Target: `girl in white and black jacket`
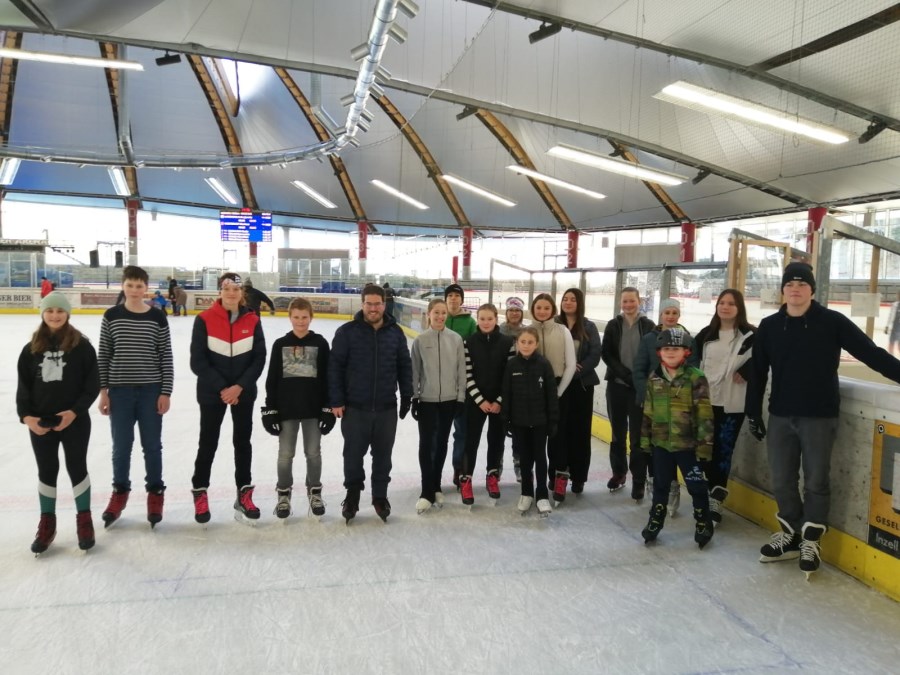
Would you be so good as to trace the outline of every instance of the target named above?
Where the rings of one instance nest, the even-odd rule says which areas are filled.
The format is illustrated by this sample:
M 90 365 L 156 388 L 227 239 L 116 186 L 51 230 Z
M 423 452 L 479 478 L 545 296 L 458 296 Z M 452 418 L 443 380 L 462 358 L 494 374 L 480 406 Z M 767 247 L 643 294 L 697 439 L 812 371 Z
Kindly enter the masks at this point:
M 538 353 L 539 335 L 537 329 L 529 326 L 523 329 L 517 340 L 517 355 L 507 363 L 503 381 L 501 415 L 508 424 L 514 442 L 519 449 L 522 483 L 518 508 L 523 514 L 529 510 L 536 496 L 538 510 L 543 515 L 548 515 L 552 510 L 548 499 L 546 439 L 556 436 L 559 417 L 559 405 L 554 371 L 549 361 Z
M 60 466 L 58 452 L 61 443 L 68 473 L 72 483 L 77 511 L 76 526 L 79 547 L 84 551 L 94 546 L 95 538 L 90 508 L 91 488 L 86 459 L 91 430 L 89 409 L 101 390 L 96 352 L 88 340 L 69 323 L 70 303 L 61 292 L 52 292 L 41 300 L 41 324 L 20 354 L 18 361 L 17 412 L 20 421 L 27 426 L 38 469 L 38 488 L 41 514 L 37 533 L 31 549 L 36 555 L 45 552 L 56 535 L 56 486 Z
M 419 461 L 421 473 L 421 494 L 415 506 L 420 515 L 436 503 L 442 504 L 441 475 L 446 457 L 449 436 L 455 414 L 464 405 L 466 378 L 463 339 L 455 332 L 445 328 L 448 311 L 446 301 L 434 298 L 428 305 L 427 312 L 429 327 L 414 340 L 411 352 L 413 395 L 411 412 L 419 427 Z M 464 503 L 471 503 L 472 489 L 468 476 L 460 476 L 461 492 Z
M 716 306 L 716 312 L 709 325 L 701 330 L 696 337 L 689 363 L 698 367 L 704 372 L 709 383 L 710 395 L 714 418 L 714 438 L 712 459 L 704 466 L 710 493 L 710 515 L 715 525 L 722 520 L 721 506 L 728 494 L 727 485 L 736 441 L 744 420 L 747 385 L 752 369 L 751 360 L 755 329 L 748 321 L 743 295 L 736 289 L 726 289 L 719 294 Z

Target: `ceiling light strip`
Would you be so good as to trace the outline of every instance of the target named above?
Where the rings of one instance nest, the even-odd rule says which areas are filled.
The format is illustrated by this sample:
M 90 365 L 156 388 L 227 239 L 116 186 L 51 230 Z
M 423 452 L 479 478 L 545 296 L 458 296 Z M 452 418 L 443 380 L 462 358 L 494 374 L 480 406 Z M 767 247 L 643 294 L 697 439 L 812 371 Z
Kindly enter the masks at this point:
M 18 158 L 12 157 L 8 157 L 2 161 L 2 165 L 0 165 L 0 185 L 6 186 L 11 185 L 14 181 L 22 161 Z
M 76 56 L 55 53 L 37 52 L 7 48 L 0 48 L 0 57 L 23 60 L 70 65 L 143 71 L 144 67 L 141 63 L 134 61 Z
M 830 144 L 840 144 L 849 141 L 850 136 L 847 132 L 769 107 L 681 81 L 664 87 L 654 98 L 705 112 L 709 111 L 769 128 L 785 131 Z
M 109 167 L 107 171 L 115 191 L 117 195 L 125 197 L 126 196 L 130 196 L 131 192 L 129 188 L 122 167 Z
M 517 165 L 510 165 L 505 168 L 516 173 L 530 177 L 561 188 L 565 189 L 591 197 L 595 199 L 605 199 L 606 195 L 547 175 L 528 168 Z
M 635 178 L 669 186 L 676 186 L 688 181 L 687 177 L 672 173 L 650 169 L 633 163 L 612 158 L 585 150 L 562 144 L 549 149 L 547 154 L 552 156 L 595 168 Z
M 290 182 L 296 187 L 323 206 L 330 209 L 338 208 L 335 204 L 309 186 L 309 185 L 302 181 L 295 180 Z
M 516 202 L 514 202 L 497 194 L 487 190 L 479 186 L 466 181 L 450 174 L 445 174 L 441 177 L 446 181 L 456 186 L 488 199 L 505 206 L 510 207 L 516 206 Z
M 426 210 L 430 207 L 422 203 L 377 179 L 370 180 L 370 182 L 380 189 L 396 197 L 421 210 Z
M 214 177 L 209 177 L 204 179 L 207 184 L 225 201 L 232 205 L 237 205 L 238 201 L 218 178 Z

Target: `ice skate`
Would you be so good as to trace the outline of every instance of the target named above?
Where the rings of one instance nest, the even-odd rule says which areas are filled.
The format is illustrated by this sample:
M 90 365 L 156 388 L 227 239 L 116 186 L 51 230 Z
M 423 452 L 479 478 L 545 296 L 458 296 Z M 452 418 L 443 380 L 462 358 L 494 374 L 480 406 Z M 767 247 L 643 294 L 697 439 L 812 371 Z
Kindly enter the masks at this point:
M 583 494 L 585 482 L 581 481 L 572 480 L 571 485 L 571 492 L 576 495 L 580 495 Z
M 486 488 L 492 504 L 495 505 L 500 496 L 500 490 L 499 483 L 500 475 L 498 470 L 492 470 L 487 473 L 486 480 Z
M 200 524 L 205 524 L 209 522 L 211 515 L 209 509 L 207 488 L 191 489 L 195 511 L 195 521 Z
M 437 490 L 435 494 L 435 500 L 434 504 L 438 509 L 442 509 L 444 502 L 444 495 L 441 490 Z
M 418 515 L 425 513 L 431 509 L 435 505 L 430 501 L 424 497 L 420 497 L 417 501 L 415 506 Z
M 342 515 L 345 519 L 346 524 L 349 524 L 351 520 L 355 517 L 359 509 L 359 503 L 360 493 L 359 489 L 350 488 L 347 492 L 345 499 L 342 503 Z
M 520 512 L 522 516 L 525 516 L 530 509 L 533 503 L 534 499 L 530 496 L 523 495 L 519 497 L 517 507 Z
M 667 514 L 667 509 L 665 504 L 656 504 L 651 507 L 649 521 L 641 533 L 645 543 L 649 543 L 655 541 L 663 528 Z
M 147 496 L 147 519 L 153 529 L 162 520 L 163 516 L 164 497 L 165 487 L 148 491 Z
M 558 507 L 565 499 L 570 474 L 565 471 L 557 471 L 554 482 L 553 493 L 554 506 Z M 540 499 L 538 502 L 538 507 L 540 510 Z
M 552 508 L 549 499 L 539 499 L 536 504 L 538 512 L 541 518 L 548 518 L 552 512 Z
M 646 487 L 646 483 L 637 481 L 633 479 L 632 486 L 631 497 L 635 502 L 640 503 L 642 502 L 645 496 Z
M 607 484 L 608 489 L 612 493 L 616 492 L 624 487 L 626 482 L 626 474 L 613 473 Z
M 292 488 L 276 488 L 277 500 L 273 514 L 280 519 L 287 519 L 292 513 L 291 499 L 292 493 Z
M 260 517 L 260 511 L 253 502 L 252 498 L 255 486 L 249 485 L 241 487 L 237 491 L 237 497 L 234 506 L 234 515 L 235 521 L 254 526 Z
M 802 539 L 800 543 L 800 559 L 799 564 L 800 570 L 805 572 L 807 582 L 813 573 L 819 569 L 821 560 L 820 540 L 827 530 L 827 526 L 808 522 L 802 526 Z
M 716 527 L 722 522 L 722 504 L 728 496 L 728 489 L 718 486 L 712 488 L 709 495 L 710 511 L 710 516 L 713 522 L 714 527 Z
M 87 510 L 85 511 L 79 511 L 76 515 L 76 529 L 79 549 L 86 551 L 92 548 L 95 544 L 95 534 L 93 525 L 91 512 Z
M 386 497 L 374 497 L 372 503 L 377 515 L 381 518 L 382 521 L 386 523 L 387 519 L 391 512 L 391 505 Z
M 780 516 L 776 516 L 782 531 L 773 534 L 769 543 L 761 547 L 759 562 L 773 562 L 796 559 L 800 556 L 800 537 L 786 521 L 782 520 Z
M 681 488 L 680 483 L 676 480 L 671 482 L 667 509 L 669 517 L 675 517 L 679 508 L 680 504 Z
M 470 476 L 461 475 L 459 478 L 459 487 L 462 503 L 470 507 L 474 504 L 474 493 Z
M 709 511 L 702 509 L 694 509 L 695 528 L 694 539 L 701 550 L 709 543 L 713 536 L 714 532 L 714 526 Z
M 37 558 L 48 549 L 50 545 L 54 540 L 56 535 L 56 515 L 52 513 L 41 513 L 38 528 L 33 542 L 31 545 L 31 550 Z
M 127 504 L 130 491 L 126 489 L 118 488 L 115 485 L 106 509 L 101 516 L 104 523 L 104 527 L 108 528 L 114 524 L 120 517 Z
M 320 484 L 319 486 L 309 487 L 307 489 L 309 504 L 309 513 L 321 520 L 321 519 L 325 514 L 325 502 L 322 498 L 321 494 L 322 490 L 322 486 Z
M 521 468 L 519 463 L 518 458 L 514 458 L 514 472 L 516 479 L 517 484 L 522 482 L 522 477 Z

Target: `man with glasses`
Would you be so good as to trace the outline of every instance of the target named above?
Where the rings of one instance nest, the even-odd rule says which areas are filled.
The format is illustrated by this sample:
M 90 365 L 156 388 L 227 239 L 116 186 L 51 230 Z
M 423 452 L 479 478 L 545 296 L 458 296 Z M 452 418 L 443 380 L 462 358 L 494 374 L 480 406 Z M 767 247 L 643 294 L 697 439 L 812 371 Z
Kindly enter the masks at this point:
M 371 486 L 375 511 L 384 522 L 390 514 L 390 504 L 387 498 L 387 487 L 390 480 L 392 450 L 395 438 L 398 414 L 396 392 L 399 385 L 400 395 L 399 419 L 403 419 L 409 411 L 413 392 L 411 359 L 405 334 L 392 316 L 385 313 L 385 296 L 383 287 L 368 283 L 362 293 L 362 308 L 352 320 L 337 329 L 333 342 L 328 374 L 330 403 L 334 415 L 341 420 L 341 430 L 344 441 L 344 485 L 347 491 L 343 505 L 342 514 L 348 524 L 358 511 L 360 494 L 365 485 L 364 459 L 370 448 L 372 456 Z

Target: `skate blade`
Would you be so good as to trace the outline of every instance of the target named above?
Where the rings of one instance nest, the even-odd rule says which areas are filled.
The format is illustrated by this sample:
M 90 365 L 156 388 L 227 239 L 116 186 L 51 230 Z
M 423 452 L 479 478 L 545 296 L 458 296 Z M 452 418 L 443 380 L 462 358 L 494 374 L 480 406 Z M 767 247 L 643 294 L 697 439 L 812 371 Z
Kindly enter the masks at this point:
M 104 520 L 104 529 L 109 529 L 114 525 L 120 520 L 120 518 L 116 518 L 109 521 Z
M 250 527 L 254 527 L 258 524 L 258 519 L 252 519 L 237 511 L 235 511 L 234 514 L 235 521 Z
M 499 497 L 492 497 L 489 502 L 492 507 L 496 507 L 497 506 L 499 501 Z
M 549 518 L 551 512 L 541 512 L 539 516 L 543 519 Z
M 611 488 L 610 487 L 608 492 L 613 493 L 617 492 L 621 490 L 625 487 L 624 484 Z

